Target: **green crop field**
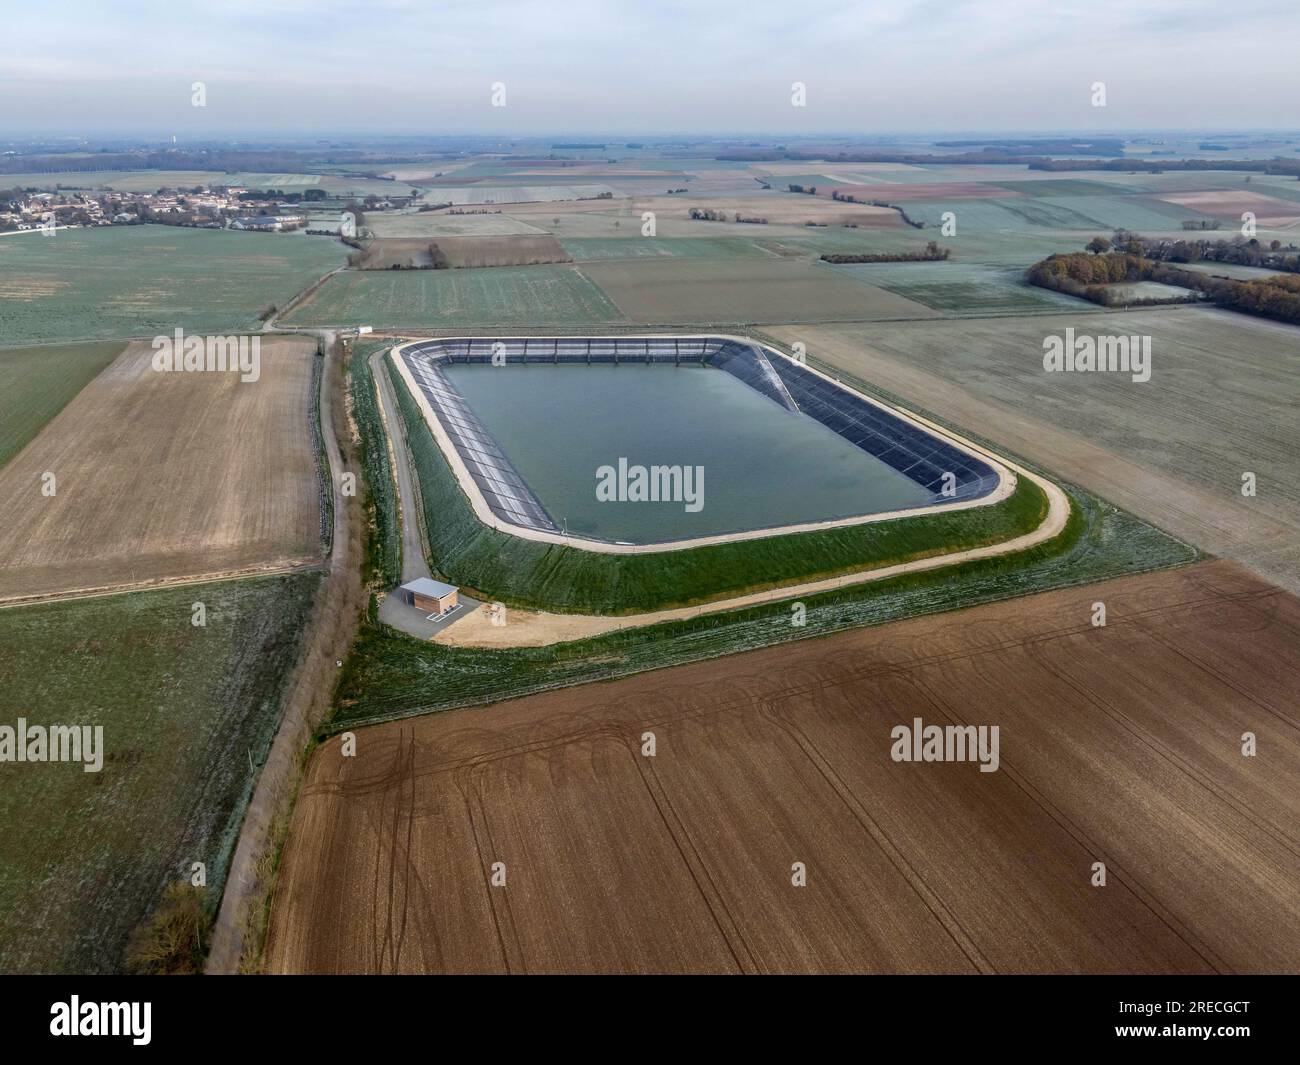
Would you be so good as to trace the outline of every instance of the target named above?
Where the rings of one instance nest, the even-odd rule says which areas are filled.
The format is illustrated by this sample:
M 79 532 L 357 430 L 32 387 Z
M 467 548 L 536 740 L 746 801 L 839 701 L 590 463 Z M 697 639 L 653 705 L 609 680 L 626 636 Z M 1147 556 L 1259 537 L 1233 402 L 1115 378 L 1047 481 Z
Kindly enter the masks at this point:
M 129 933 L 151 910 L 166 883 L 188 875 L 193 861 L 207 864 L 207 905 L 215 907 L 250 792 L 278 722 L 282 694 L 319 576 L 312 572 L 0 610 L 0 691 L 5 692 L 3 722 L 103 726 L 104 761 L 101 772 L 85 772 L 80 764 L 46 762 L 3 765 L 0 792 L 0 968 L 7 972 L 104 972 L 118 970 Z M 206 604 L 206 626 L 192 625 L 192 603 Z
M 1066 178 L 1058 179 L 1047 178 L 1034 180 L 1010 180 L 989 182 L 999 187 L 1033 197 L 1105 196 L 1114 194 L 1116 190 L 1105 182 L 1096 180 Z
M 1004 263 L 1025 269 L 1034 262 L 1066 247 L 1084 243 L 1073 236 L 1063 237 L 1049 230 L 981 228 L 961 214 L 959 206 L 959 230 L 953 236 L 944 236 L 936 225 L 919 230 L 911 228 L 865 227 L 854 229 L 843 227 L 762 227 L 762 234 L 751 241 L 757 248 L 783 258 L 805 256 L 814 259 L 823 254 L 848 253 L 908 253 L 922 251 L 931 240 L 951 250 L 953 260 L 983 263 Z
M 1079 309 L 1080 300 L 1025 283 L 1021 267 L 950 261 L 838 265 L 835 269 L 869 284 L 883 288 L 951 316 L 1027 314 Z
M 1270 176 L 1265 177 L 1257 175 L 1255 177 L 1258 184 L 1252 183 L 1251 191 L 1270 196 L 1295 201 L 1300 201 L 1300 182 L 1295 179 Z
M 1106 445 L 1128 462 L 1150 466 L 1199 486 L 1212 486 L 1240 504 L 1240 471 L 1252 470 L 1274 487 L 1250 503 L 1254 509 L 1273 508 L 1290 523 L 1300 526 L 1300 468 L 1291 458 L 1300 450 L 1300 422 L 1293 415 L 1300 402 L 1300 353 L 1294 328 L 1206 307 L 1105 311 L 1080 321 L 1081 300 L 1058 317 L 953 323 L 928 322 L 843 328 L 862 351 L 876 351 L 936 376 L 947 389 L 988 399 L 1007 411 L 1029 410 L 1058 432 Z M 1072 326 L 1099 335 L 1139 334 L 1152 337 L 1151 380 L 1136 386 L 1128 375 L 1103 373 L 1087 376 L 1043 373 L 1042 339 Z M 835 372 L 863 372 L 845 359 L 835 359 Z M 810 350 L 824 350 L 810 340 Z
M 921 235 L 926 235 L 952 250 L 953 261 L 1017 266 L 1022 272 L 1035 262 L 1033 255 L 1042 251 L 1042 257 L 1064 250 L 1082 250 L 1088 238 L 1077 233 L 1062 234 L 1047 230 L 1002 230 L 982 229 L 965 223 L 970 221 L 963 215 L 959 215 L 958 233 L 951 237 L 936 236 L 932 229 L 921 230 Z M 1090 234 L 1108 235 L 1107 231 L 1094 230 Z
M 5 345 L 170 334 L 177 326 L 191 332 L 257 329 L 260 309 L 284 303 L 316 279 L 343 262 L 345 248 L 333 240 L 296 234 L 262 234 L 152 226 L 116 226 L 96 229 L 59 230 L 52 237 L 33 233 L 0 238 L 0 334 Z
M 1148 196 L 1133 195 L 1125 196 L 1108 195 L 1063 197 L 1059 199 L 1042 199 L 1037 202 L 1065 209 L 1076 210 L 1098 222 L 1103 233 L 1115 228 L 1124 228 L 1137 231 L 1179 228 L 1184 220 L 1203 220 L 1212 217 L 1192 208 L 1176 205 Z
M 934 317 L 936 313 L 920 304 L 838 274 L 832 267 L 801 259 L 737 259 L 721 262 L 702 259 L 662 260 L 614 260 L 584 264 L 583 270 L 632 321 L 649 325 L 677 326 L 686 323 L 713 326 L 800 322 L 901 319 Z
M 1293 458 L 1300 447 L 1300 352 L 1294 327 L 1202 305 L 1100 311 L 1078 300 L 1077 308 L 1053 315 L 822 327 L 801 324 L 771 331 L 779 342 L 800 341 L 836 375 L 856 375 L 898 395 L 900 405 L 958 418 L 966 430 L 983 434 L 1207 550 L 1241 562 L 1283 587 L 1300 591 L 1300 471 Z M 1063 374 L 1043 372 L 1044 339 L 1070 328 L 1096 336 L 1150 337 L 1150 380 L 1138 382 L 1123 373 Z M 1243 470 L 1253 473 L 1261 486 L 1254 498 L 1241 495 Z
M 921 251 L 932 240 L 951 251 L 951 262 L 1009 265 L 1023 270 L 1039 259 L 1063 250 L 1082 249 L 1086 239 L 1073 232 L 1066 234 L 1047 229 L 996 229 L 977 224 L 978 220 L 964 213 L 973 204 L 978 209 L 987 204 L 978 201 L 954 205 L 958 218 L 958 232 L 949 236 L 943 235 L 937 223 L 920 230 L 911 228 L 805 229 L 790 235 L 766 234 L 755 242 L 762 248 L 783 256 L 802 253 L 814 258 L 826 253 L 908 253 Z M 1095 229 L 1089 232 L 1109 235 L 1109 231 Z
M 0 466 L 4 465 L 26 445 L 76 394 L 120 353 L 124 346 L 120 341 L 94 344 L 56 345 L 8 349 L 0 348 Z
M 1070 230 L 1084 228 L 1103 228 L 1106 224 L 1103 220 L 1085 213 L 1081 205 L 1083 198 L 1063 197 L 1061 201 L 1027 197 L 1023 198 L 982 201 L 1003 215 L 1003 225 L 1012 227 L 1019 225 Z M 968 221 L 967 203 L 955 207 L 959 222 Z
M 1076 212 L 1050 212 L 1039 207 L 1038 202 L 1027 197 L 1018 201 L 992 199 L 928 200 L 907 201 L 904 190 L 900 190 L 897 200 L 912 218 L 925 223 L 926 228 L 938 232 L 945 212 L 955 212 L 958 236 L 978 231 L 1032 232 L 1035 228 L 1046 226 L 1072 229 L 1082 226 L 1094 226 L 1092 222 Z M 1023 206 L 1019 213 L 1005 209 L 1002 205 L 1007 202 L 1017 202 Z
M 623 614 L 684 605 L 753 592 L 800 580 L 811 580 L 1009 540 L 1038 527 L 1046 513 L 1047 499 L 1038 487 L 1023 477 L 1009 499 L 978 508 L 661 553 L 612 555 L 527 540 L 489 528 L 477 519 L 402 380 L 392 373 L 422 500 L 430 543 L 430 569 L 478 596 L 516 605 L 565 612 Z
M 330 278 L 316 293 L 295 307 L 282 324 L 319 327 L 373 324 L 391 328 L 443 327 L 545 326 L 616 321 L 623 318 L 618 309 L 581 271 L 567 265 L 448 270 L 343 272 Z
M 1037 228 L 1071 232 L 1090 231 L 1106 234 L 1118 226 L 1139 231 L 1178 229 L 1183 220 L 1197 220 L 1206 217 L 1198 211 L 1163 202 L 1152 197 L 1116 192 L 1104 195 L 1025 196 L 1001 199 L 907 201 L 905 192 L 900 192 L 899 200 L 910 216 L 932 228 L 941 226 L 943 212 L 953 211 L 957 216 L 958 233 L 980 230 L 1032 231 Z

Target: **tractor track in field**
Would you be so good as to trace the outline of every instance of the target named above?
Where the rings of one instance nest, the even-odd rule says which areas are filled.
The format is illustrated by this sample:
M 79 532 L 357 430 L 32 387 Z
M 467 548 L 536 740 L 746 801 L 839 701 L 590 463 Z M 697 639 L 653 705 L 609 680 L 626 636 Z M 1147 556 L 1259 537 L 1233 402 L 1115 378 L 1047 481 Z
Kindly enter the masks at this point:
M 531 971 L 1184 972 L 1294 971 L 1300 964 L 1300 918 L 1288 901 L 1300 887 L 1296 841 L 1282 828 L 1300 812 L 1300 725 L 1289 711 L 1300 601 L 1228 562 L 1209 562 L 808 641 L 551 693 L 357 730 L 358 758 L 338 759 L 333 738 L 315 751 L 291 832 L 267 952 L 271 971 L 354 972 L 380 947 L 383 972 Z M 954 725 L 1001 723 L 1002 765 L 987 776 L 971 765 L 900 765 L 890 760 L 890 724 L 916 717 Z M 1236 748 L 1243 722 L 1260 731 L 1261 758 L 1243 760 Z M 1090 603 L 1100 595 L 1110 606 L 1107 627 L 1089 623 Z M 489 887 L 488 868 L 497 859 L 509 865 L 508 887 Z M 790 889 L 790 862 L 807 862 L 808 888 Z M 1110 873 L 1104 892 L 1088 884 L 1095 860 Z M 388 870 L 373 889 L 347 870 Z M 644 730 L 659 737 L 655 758 L 639 752 Z M 403 952 L 392 956 L 407 905 Z

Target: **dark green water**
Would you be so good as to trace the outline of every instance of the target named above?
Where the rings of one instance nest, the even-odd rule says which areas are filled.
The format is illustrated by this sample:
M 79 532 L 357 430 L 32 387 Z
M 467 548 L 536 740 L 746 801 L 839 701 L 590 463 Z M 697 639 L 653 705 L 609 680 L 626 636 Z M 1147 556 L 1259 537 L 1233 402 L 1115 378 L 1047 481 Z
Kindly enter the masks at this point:
M 493 366 L 457 364 L 443 368 L 556 522 L 572 533 L 607 540 L 650 543 L 881 512 L 928 501 L 927 491 L 807 416 L 789 412 L 725 372 L 711 368 L 634 364 Z M 703 508 L 688 513 L 685 501 L 602 501 L 597 498 L 598 468 L 617 467 L 621 457 L 631 465 L 703 466 Z

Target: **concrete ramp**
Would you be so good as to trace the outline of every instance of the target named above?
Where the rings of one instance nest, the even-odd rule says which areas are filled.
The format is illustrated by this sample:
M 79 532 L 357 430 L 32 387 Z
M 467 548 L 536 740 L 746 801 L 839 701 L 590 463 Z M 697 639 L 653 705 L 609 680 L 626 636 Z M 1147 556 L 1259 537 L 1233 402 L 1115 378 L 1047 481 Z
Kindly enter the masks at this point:
M 742 345 L 732 342 L 721 352 L 709 360 L 712 365 L 738 378 L 755 390 L 791 412 L 796 412 L 800 409 L 786 385 L 762 350 L 754 344 Z

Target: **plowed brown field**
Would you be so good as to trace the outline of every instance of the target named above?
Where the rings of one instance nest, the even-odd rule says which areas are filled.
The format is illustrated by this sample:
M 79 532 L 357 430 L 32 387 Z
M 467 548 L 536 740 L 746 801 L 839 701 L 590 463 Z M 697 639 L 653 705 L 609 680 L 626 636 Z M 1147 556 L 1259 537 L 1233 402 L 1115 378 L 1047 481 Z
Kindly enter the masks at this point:
M 1300 600 L 1222 561 L 819 639 L 500 704 L 362 729 L 355 757 L 343 758 L 336 738 L 314 752 L 291 829 L 271 922 L 269 968 L 290 972 L 808 972 L 1300 972 Z M 999 725 L 1001 768 L 985 774 L 973 763 L 894 763 L 889 730 L 917 717 L 929 724 Z M 1090 885 L 1093 862 L 1106 863 L 1107 886 Z M 1242 757 L 1243 732 L 1257 734 L 1258 755 Z M 1092 627 L 1093 602 L 1107 604 L 1107 626 Z M 807 887 L 791 885 L 793 862 L 806 864 Z M 494 862 L 505 863 L 505 886 L 489 883 Z M 655 733 L 656 755 L 642 755 L 643 733 Z
M 154 372 L 149 342 L 135 342 L 93 380 L 0 471 L 0 495 L 8 506 L 0 531 L 0 600 L 290 566 L 315 560 L 320 550 L 318 477 L 309 413 L 315 344 L 308 339 L 262 336 L 260 379 L 244 383 L 231 372 Z M 43 483 L 53 483 L 54 495 L 42 494 Z

